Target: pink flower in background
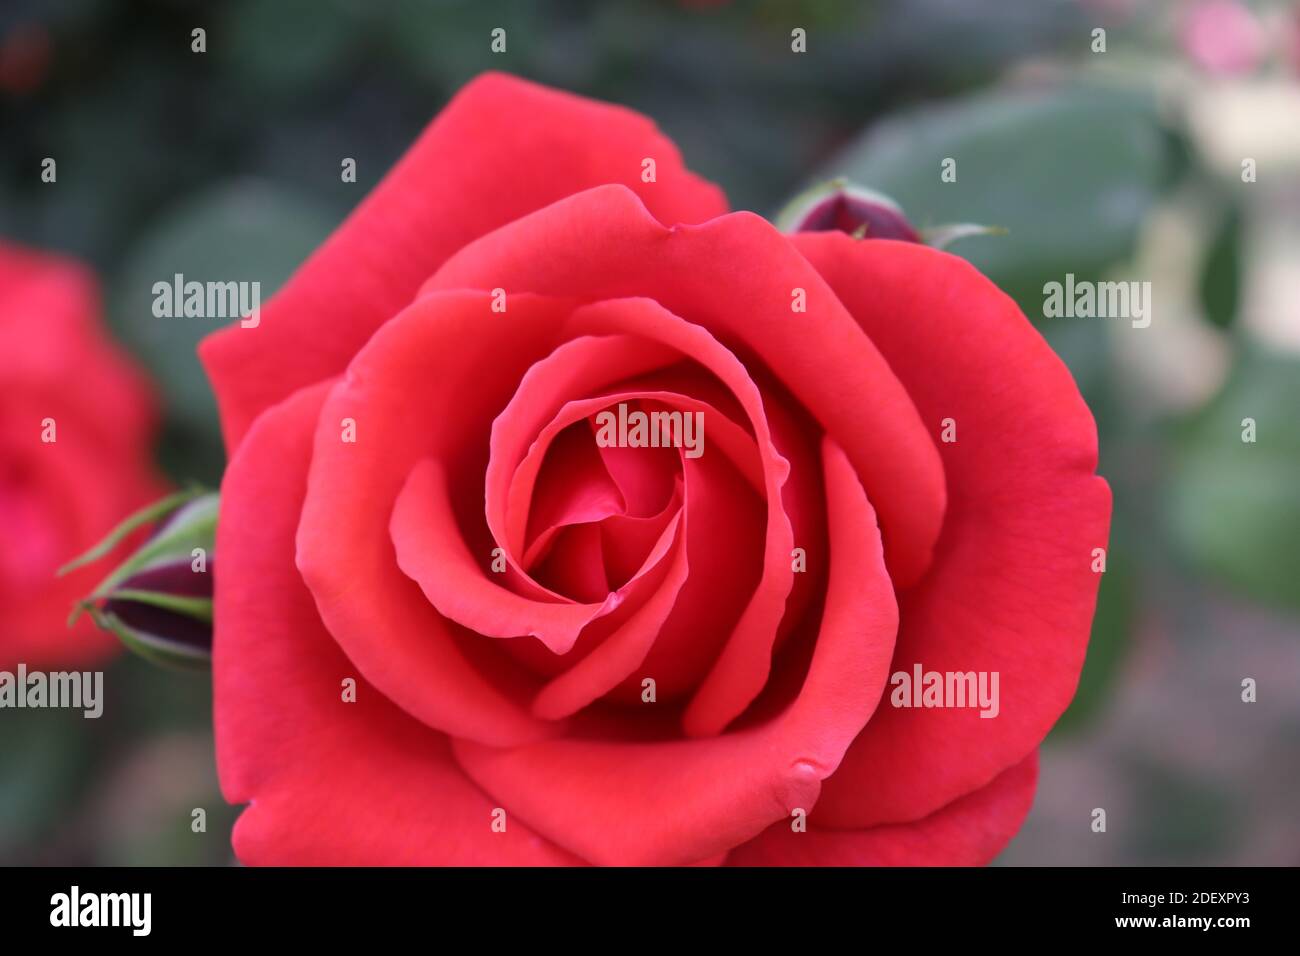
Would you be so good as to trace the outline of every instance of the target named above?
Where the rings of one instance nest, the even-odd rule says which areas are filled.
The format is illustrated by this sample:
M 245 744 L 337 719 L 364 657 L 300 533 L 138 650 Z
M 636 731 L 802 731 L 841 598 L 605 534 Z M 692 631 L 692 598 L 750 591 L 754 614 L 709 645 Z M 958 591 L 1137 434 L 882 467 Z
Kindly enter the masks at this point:
M 1248 7 L 1233 0 L 1202 0 L 1195 3 L 1184 13 L 1180 28 L 1181 44 L 1188 57 L 1203 70 L 1217 75 L 1239 75 L 1250 71 L 1258 65 L 1266 52 L 1266 37 L 1258 18 Z
M 1296 3 L 1292 8 L 1289 14 L 1286 26 L 1285 49 L 1286 58 L 1292 70 L 1300 74 L 1300 3 Z
M 101 304 L 95 279 L 86 268 L 72 261 L 0 242 L 0 529 L 4 529 L 0 559 L 0 668 L 7 669 L 20 662 L 32 667 L 55 667 L 88 660 L 112 650 L 117 642 L 84 618 L 70 632 L 65 622 L 74 603 L 93 589 L 104 570 L 91 566 L 57 579 L 56 569 L 99 541 L 122 517 L 161 493 L 162 486 L 151 465 L 150 444 L 155 417 L 152 398 L 144 377 L 109 340 L 101 324 Z

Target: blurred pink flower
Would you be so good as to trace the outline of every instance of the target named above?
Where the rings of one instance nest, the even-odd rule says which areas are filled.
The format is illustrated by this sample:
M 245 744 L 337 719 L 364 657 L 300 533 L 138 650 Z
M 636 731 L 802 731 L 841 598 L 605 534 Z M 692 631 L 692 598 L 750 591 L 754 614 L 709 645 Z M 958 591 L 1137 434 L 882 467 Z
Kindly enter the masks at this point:
M 1266 40 L 1263 28 L 1255 14 L 1249 8 L 1235 0 L 1198 0 L 1186 9 L 1181 22 L 1180 37 L 1184 53 L 1201 69 L 1217 75 L 1237 75 L 1251 71 L 1261 60 L 1265 52 Z
M 1296 3 L 1292 8 L 1286 25 L 1285 54 L 1288 62 L 1293 71 L 1300 74 L 1300 3 Z

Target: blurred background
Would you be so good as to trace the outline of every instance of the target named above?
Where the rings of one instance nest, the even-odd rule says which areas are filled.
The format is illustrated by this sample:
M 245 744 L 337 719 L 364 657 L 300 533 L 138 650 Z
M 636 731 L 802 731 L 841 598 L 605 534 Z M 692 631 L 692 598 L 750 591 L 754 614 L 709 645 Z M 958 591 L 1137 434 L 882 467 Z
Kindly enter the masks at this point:
M 1115 519 L 1096 623 L 1077 699 L 1045 744 L 1036 806 L 1001 864 L 1300 864 L 1300 74 L 1300 0 L 713 0 L 599 3 L 574 0 L 275 0 L 271 2 L 6 0 L 0 10 L 0 237 L 82 257 L 102 276 L 111 328 L 155 377 L 167 412 L 159 462 L 173 480 L 217 484 L 224 464 L 214 404 L 192 349 L 214 322 L 154 320 L 151 285 L 161 277 L 260 279 L 265 298 L 358 202 L 464 80 L 497 68 L 646 112 L 679 144 L 690 167 L 725 187 L 733 205 L 770 216 L 803 187 L 839 174 L 894 197 L 918 226 L 975 221 L 1009 230 L 953 245 L 1013 295 L 1071 368 L 1099 423 L 1102 473 L 1115 491 Z M 0 863 L 227 864 L 232 819 L 215 786 L 208 677 L 167 672 L 126 654 L 110 665 L 104 717 L 85 721 L 78 711 L 7 711 L 0 720 Z M 1043 285 L 1065 277 L 1151 281 L 1155 314 L 1149 329 L 1116 319 L 1043 319 Z M 39 181 L 43 157 L 59 157 L 58 188 Z M 959 157 L 958 182 L 939 186 L 939 162 Z M 339 181 L 342 156 L 357 158 L 357 184 Z M 507 28 L 508 53 L 490 53 L 489 32 Z M 807 29 L 807 54 L 791 54 L 791 28 Z M 192 28 L 207 30 L 207 53 L 191 53 Z M 1090 830 L 1095 807 L 1107 809 L 1107 833 Z M 1258 681 L 1258 701 L 1242 702 L 1242 679 Z M 207 832 L 191 832 L 194 807 L 207 810 Z M 1257 420 L 1257 442 L 1242 442 L 1244 417 Z M 1255 160 L 1256 181 L 1243 182 L 1243 159 Z

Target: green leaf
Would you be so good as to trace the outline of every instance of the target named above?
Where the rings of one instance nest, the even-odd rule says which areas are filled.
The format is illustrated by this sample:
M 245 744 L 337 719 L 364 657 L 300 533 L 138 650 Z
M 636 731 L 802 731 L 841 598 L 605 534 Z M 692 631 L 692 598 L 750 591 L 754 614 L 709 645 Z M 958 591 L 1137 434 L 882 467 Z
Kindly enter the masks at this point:
M 498 0 L 490 4 L 475 0 L 443 0 L 435 4 L 422 0 L 397 0 L 378 21 L 397 63 L 403 66 L 417 81 L 447 90 L 454 90 L 478 74 L 489 69 L 506 69 L 522 75 L 529 75 L 531 65 L 540 48 L 544 48 L 541 37 L 557 43 L 557 33 L 548 33 L 547 22 L 556 16 L 531 0 Z M 506 54 L 495 54 L 491 51 L 492 29 L 506 28 Z M 577 47 L 576 56 L 592 56 L 594 51 Z
M 1031 319 L 1041 314 L 1043 284 L 1072 271 L 1078 279 L 1092 276 L 1133 252 L 1139 228 L 1162 186 L 1167 172 L 1168 139 L 1158 122 L 1153 98 L 1143 92 L 1076 85 L 1054 91 L 982 93 L 897 115 L 874 126 L 818 177 L 846 176 L 855 183 L 891 195 L 919 228 L 947 222 L 994 222 L 1008 229 L 1004 237 L 964 241 L 960 253 L 1018 299 Z M 944 159 L 956 160 L 956 182 L 941 181 Z
M 1242 267 L 1241 263 L 1242 219 L 1240 207 L 1233 203 L 1226 210 L 1215 232 L 1203 262 L 1198 284 L 1198 292 L 1204 315 L 1210 323 L 1222 329 L 1230 328 L 1236 318 L 1240 296 Z
M 51 836 L 68 827 L 68 819 L 74 813 L 77 796 L 94 789 L 91 778 L 96 760 L 95 734 L 99 720 L 85 720 L 81 711 L 5 710 L 1 719 L 4 731 L 0 731 L 0 859 L 13 866 L 27 859 L 40 860 L 39 850 L 48 847 Z
M 223 453 L 215 401 L 195 351 L 201 338 L 233 322 L 232 318 L 158 317 L 153 313 L 155 283 L 173 283 L 177 273 L 186 281 L 259 282 L 262 305 L 329 233 L 337 219 L 328 210 L 294 192 L 263 181 L 243 180 L 222 183 L 171 207 L 143 231 L 143 236 L 128 252 L 111 288 L 110 308 L 127 346 L 145 363 L 163 393 L 170 442 L 182 450 L 164 462 L 178 473 L 216 483 L 222 471 Z
M 1223 390 L 1186 429 L 1180 441 L 1167 507 L 1167 517 L 1174 540 L 1196 570 L 1217 579 L 1245 595 L 1282 606 L 1300 609 L 1300 590 L 1296 581 L 1296 551 L 1300 536 L 1300 450 L 1300 360 L 1249 348 L 1243 351 Z M 1243 442 L 1243 419 L 1255 420 L 1255 442 Z
M 366 7 L 343 0 L 277 0 L 273 4 L 253 0 L 240 0 L 227 10 L 225 36 L 211 50 L 231 82 L 276 100 L 321 89 L 348 66 L 348 58 L 365 42 Z

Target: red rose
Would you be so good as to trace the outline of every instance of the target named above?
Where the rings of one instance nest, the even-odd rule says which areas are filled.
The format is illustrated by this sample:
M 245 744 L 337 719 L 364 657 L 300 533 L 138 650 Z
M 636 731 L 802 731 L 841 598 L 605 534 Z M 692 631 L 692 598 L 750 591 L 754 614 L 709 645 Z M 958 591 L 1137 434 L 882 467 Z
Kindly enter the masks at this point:
M 153 400 L 144 378 L 106 336 L 100 324 L 101 307 L 96 282 L 86 269 L 68 260 L 0 243 L 0 490 L 0 522 L 5 544 L 0 549 L 0 670 L 10 670 L 19 662 L 34 668 L 54 668 L 86 662 L 115 649 L 118 642 L 83 618 L 70 633 L 65 623 L 75 602 L 93 590 L 104 571 L 91 566 L 56 579 L 55 570 L 100 540 L 123 516 L 158 494 L 161 488 L 150 465 L 150 443 L 154 420 Z
M 1083 660 L 1098 583 L 1091 550 L 1106 545 L 1110 492 L 1095 475 L 1096 428 L 1066 369 L 1007 297 L 961 259 L 914 244 L 822 233 L 786 237 L 752 213 L 728 214 L 720 191 L 685 170 L 674 147 L 639 115 L 492 74 L 464 89 L 369 198 L 266 306 L 258 329 L 226 328 L 202 344 L 233 458 L 223 483 L 214 654 L 218 767 L 227 799 L 248 804 L 233 833 L 237 855 L 248 864 L 388 864 L 985 863 L 1015 834 L 1033 798 L 1037 745 L 1070 701 Z M 1000 674 L 1000 707 L 992 720 L 973 707 L 892 706 L 891 674 Z M 600 414 L 702 413 L 705 453 L 600 442 Z

